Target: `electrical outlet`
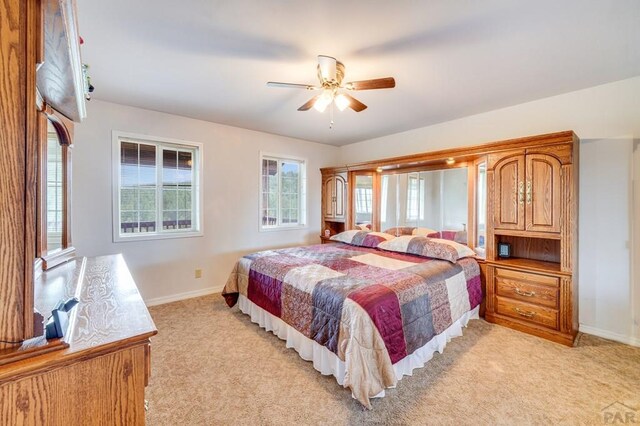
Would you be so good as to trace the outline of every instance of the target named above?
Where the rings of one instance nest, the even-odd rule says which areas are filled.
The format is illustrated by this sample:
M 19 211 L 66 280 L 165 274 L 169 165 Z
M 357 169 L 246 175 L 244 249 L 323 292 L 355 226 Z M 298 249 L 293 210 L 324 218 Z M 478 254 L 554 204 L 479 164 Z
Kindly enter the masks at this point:
M 196 269 L 195 270 L 195 277 L 196 279 L 201 278 L 202 278 L 202 269 L 198 269 L 200 268 Z

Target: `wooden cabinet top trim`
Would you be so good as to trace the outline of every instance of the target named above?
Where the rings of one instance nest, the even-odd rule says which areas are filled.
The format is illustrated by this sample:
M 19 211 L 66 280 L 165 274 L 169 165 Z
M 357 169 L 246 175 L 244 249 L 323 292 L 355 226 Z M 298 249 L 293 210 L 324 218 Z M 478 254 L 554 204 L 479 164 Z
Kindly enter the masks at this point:
M 341 171 L 374 170 L 378 167 L 398 166 L 402 167 L 434 165 L 440 163 L 445 166 L 444 160 L 451 157 L 459 161 L 470 161 L 480 156 L 498 152 L 519 149 L 524 153 L 527 148 L 540 147 L 549 145 L 570 144 L 579 140 L 572 130 L 560 132 L 505 140 L 493 142 L 422 153 L 356 163 L 333 167 L 320 168 L 322 173 L 332 173 Z

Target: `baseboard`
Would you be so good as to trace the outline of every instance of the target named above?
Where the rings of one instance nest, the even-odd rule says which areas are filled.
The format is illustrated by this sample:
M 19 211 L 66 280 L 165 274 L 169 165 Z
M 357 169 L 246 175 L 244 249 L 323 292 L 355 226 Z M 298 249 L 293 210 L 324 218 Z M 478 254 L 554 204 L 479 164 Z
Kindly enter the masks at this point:
M 146 306 L 154 306 L 173 302 L 208 295 L 221 292 L 223 289 L 222 285 L 217 287 L 211 287 L 203 289 L 169 295 L 145 300 Z
M 593 335 L 607 339 L 627 344 L 633 346 L 640 347 L 640 338 L 625 335 L 600 329 L 595 327 L 588 326 L 580 324 L 579 329 L 580 332 Z

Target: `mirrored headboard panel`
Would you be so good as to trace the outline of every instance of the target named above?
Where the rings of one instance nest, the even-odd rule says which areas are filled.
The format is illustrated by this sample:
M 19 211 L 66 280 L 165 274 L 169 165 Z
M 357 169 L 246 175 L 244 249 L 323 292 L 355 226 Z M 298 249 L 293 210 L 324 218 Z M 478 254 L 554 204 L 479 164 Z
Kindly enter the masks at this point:
M 373 173 L 359 173 L 354 175 L 353 209 L 354 223 L 357 227 L 364 229 L 372 229 L 374 221 L 374 177 Z
M 445 232 L 458 233 L 456 239 L 465 242 L 469 213 L 468 209 L 469 201 L 468 175 L 469 171 L 467 167 L 459 167 L 446 169 L 382 174 L 381 179 L 380 216 L 380 227 L 382 231 L 393 229 L 394 234 L 400 234 L 404 233 L 401 228 L 426 228 L 440 233 Z

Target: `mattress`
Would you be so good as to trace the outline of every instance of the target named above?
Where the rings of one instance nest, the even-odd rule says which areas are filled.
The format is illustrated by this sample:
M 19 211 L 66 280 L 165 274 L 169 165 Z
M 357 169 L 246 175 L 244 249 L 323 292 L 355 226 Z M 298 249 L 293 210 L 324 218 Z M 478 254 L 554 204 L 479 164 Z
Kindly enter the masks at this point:
M 383 395 L 384 389 L 395 386 L 401 377 L 430 358 L 434 350 L 442 350 L 444 342 L 458 333 L 470 318 L 476 317 L 482 297 L 478 263 L 472 258 L 461 259 L 457 263 L 342 244 L 327 244 L 265 251 L 246 255 L 237 262 L 222 293 L 230 307 L 240 301 L 240 308 L 262 326 L 283 337 L 306 359 L 314 361 L 314 366 L 325 374 L 333 374 L 343 386 L 351 389 L 352 395 L 366 407 L 371 408 L 370 398 Z M 302 354 L 303 347 L 311 348 L 311 354 Z M 316 362 L 312 351 L 317 351 L 321 361 Z

